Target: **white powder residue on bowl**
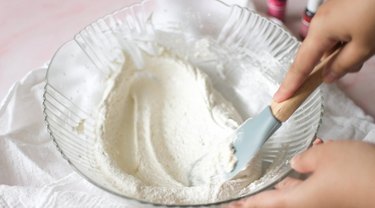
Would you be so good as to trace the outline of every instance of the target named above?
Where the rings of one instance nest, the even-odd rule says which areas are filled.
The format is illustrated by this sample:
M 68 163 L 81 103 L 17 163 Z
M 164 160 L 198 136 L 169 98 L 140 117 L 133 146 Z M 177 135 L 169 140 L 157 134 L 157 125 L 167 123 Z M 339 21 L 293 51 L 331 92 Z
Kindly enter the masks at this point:
M 228 193 L 221 188 L 223 182 L 220 177 L 224 168 L 233 164 L 233 156 L 231 147 L 232 141 L 231 133 L 238 127 L 242 120 L 233 105 L 222 97 L 213 87 L 207 75 L 185 62 L 167 54 L 156 56 L 143 55 L 144 66 L 140 69 L 136 68 L 129 57 L 123 69 L 116 78 L 114 87 L 105 100 L 102 110 L 105 116 L 99 122 L 98 165 L 115 187 L 127 196 L 156 203 L 187 203 L 191 204 L 212 202 L 217 201 L 219 196 L 227 197 L 234 190 L 228 189 Z M 200 184 L 192 184 L 192 169 L 195 177 L 206 179 Z M 205 158 L 204 168 L 199 164 L 201 159 L 208 156 L 213 159 L 207 162 Z M 255 175 L 249 179 L 253 180 L 260 175 Z

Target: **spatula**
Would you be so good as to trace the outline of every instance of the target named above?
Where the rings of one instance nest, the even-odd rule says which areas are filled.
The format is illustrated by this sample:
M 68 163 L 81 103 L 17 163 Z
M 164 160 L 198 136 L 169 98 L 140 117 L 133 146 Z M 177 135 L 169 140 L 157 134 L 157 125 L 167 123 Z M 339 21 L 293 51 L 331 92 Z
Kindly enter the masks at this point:
M 235 154 L 237 161 L 231 172 L 226 173 L 225 179 L 230 179 L 236 176 L 240 172 L 246 168 L 248 163 L 249 163 L 262 146 L 268 139 L 298 108 L 308 97 L 323 81 L 322 72 L 323 69 L 330 60 L 335 57 L 340 50 L 340 48 L 338 48 L 326 58 L 323 59 L 314 69 L 310 75 L 302 85 L 295 93 L 292 97 L 280 103 L 272 102 L 270 106 L 268 106 L 259 114 L 254 117 L 247 120 L 238 128 L 234 134 L 235 140 L 233 144 Z

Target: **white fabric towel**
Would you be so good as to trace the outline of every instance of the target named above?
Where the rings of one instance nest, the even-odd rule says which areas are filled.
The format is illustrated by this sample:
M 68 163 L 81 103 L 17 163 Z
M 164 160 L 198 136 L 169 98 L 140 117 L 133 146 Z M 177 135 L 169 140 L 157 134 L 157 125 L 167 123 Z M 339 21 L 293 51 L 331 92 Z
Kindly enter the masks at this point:
M 69 164 L 64 160 L 49 136 L 44 120 L 42 104 L 43 94 L 45 82 L 46 67 L 32 72 L 23 79 L 15 84 L 11 89 L 0 107 L 0 150 L 1 154 L 0 161 L 0 207 L 20 207 L 24 208 L 65 207 L 133 207 L 121 204 L 121 201 L 117 198 L 91 184 L 73 171 Z

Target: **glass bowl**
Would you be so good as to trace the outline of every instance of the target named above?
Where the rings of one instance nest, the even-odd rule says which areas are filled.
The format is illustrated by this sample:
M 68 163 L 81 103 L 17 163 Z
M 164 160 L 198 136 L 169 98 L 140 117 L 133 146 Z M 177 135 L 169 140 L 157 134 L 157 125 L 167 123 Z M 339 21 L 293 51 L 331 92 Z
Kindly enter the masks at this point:
M 273 94 L 291 63 L 300 43 L 285 29 L 253 11 L 236 6 L 230 6 L 220 1 L 210 0 L 205 1 L 195 0 L 147 0 L 122 9 L 100 19 L 85 28 L 57 51 L 48 68 L 43 104 L 46 123 L 51 136 L 61 154 L 72 166 L 79 173 L 88 181 L 122 199 L 127 203 L 137 207 L 163 206 L 168 207 L 221 207 L 228 203 L 257 193 L 271 187 L 291 172 L 289 161 L 294 155 L 308 148 L 314 138 L 320 123 L 322 108 L 321 92 L 318 88 L 282 127 L 269 139 L 261 150 L 261 177 L 246 188 L 246 192 L 224 200 L 201 204 L 152 203 L 141 199 L 136 199 L 125 195 L 109 182 L 96 163 L 96 127 L 99 114 L 98 109 L 108 91 L 107 80 L 119 71 L 126 60 L 124 54 L 129 54 L 136 60 L 140 50 L 152 54 L 160 45 L 187 60 L 193 65 L 198 67 L 210 77 L 214 86 L 226 99 L 230 100 L 244 119 L 255 115 L 269 103 Z M 249 94 L 246 94 L 246 89 L 239 91 L 254 73 L 262 73 L 266 79 L 275 84 L 272 89 L 260 90 L 260 93 L 269 93 L 257 102 L 257 105 L 250 110 L 247 106 Z

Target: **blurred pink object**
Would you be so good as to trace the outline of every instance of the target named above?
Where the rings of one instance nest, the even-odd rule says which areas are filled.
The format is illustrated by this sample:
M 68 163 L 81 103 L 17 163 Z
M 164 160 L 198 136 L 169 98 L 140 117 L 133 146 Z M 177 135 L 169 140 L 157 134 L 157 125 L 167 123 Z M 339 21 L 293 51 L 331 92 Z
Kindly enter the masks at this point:
M 285 18 L 285 14 L 286 10 L 287 0 L 267 0 L 268 10 L 268 14 L 269 16 L 277 19 L 283 22 Z

